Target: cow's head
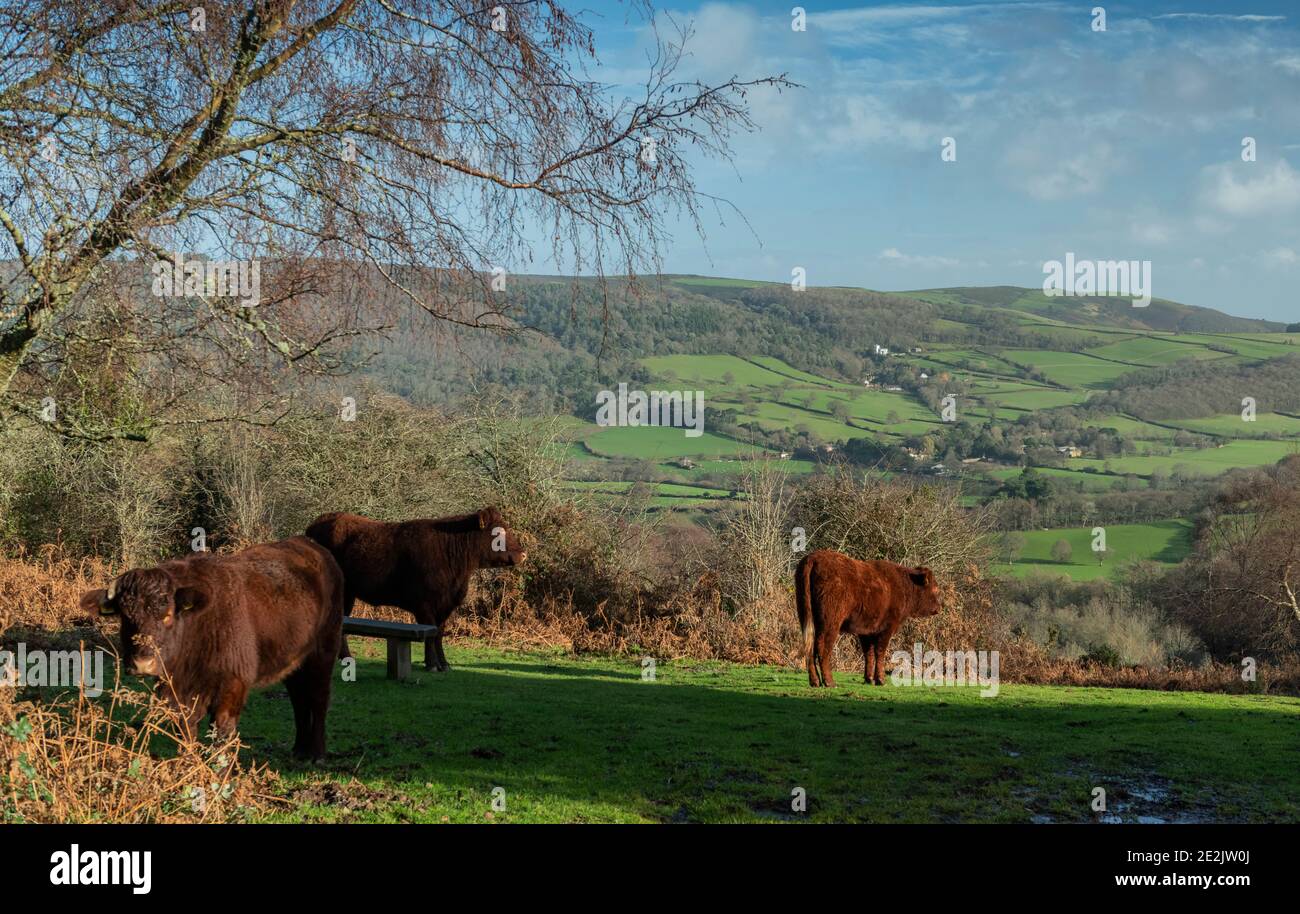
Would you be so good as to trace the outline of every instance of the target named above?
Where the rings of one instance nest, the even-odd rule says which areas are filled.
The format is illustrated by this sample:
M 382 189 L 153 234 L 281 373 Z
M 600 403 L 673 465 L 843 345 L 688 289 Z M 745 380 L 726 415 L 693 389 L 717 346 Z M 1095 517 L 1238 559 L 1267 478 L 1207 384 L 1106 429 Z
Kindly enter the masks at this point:
M 112 582 L 107 589 L 93 590 L 82 596 L 80 603 L 82 610 L 120 618 L 123 667 L 136 675 L 157 676 L 173 666 L 180 653 L 186 630 L 195 616 L 207 609 L 211 601 L 210 592 L 201 585 L 179 586 L 167 572 L 159 568 L 129 570 Z
M 500 511 L 494 507 L 487 507 L 478 512 L 479 529 L 486 535 L 486 544 L 482 557 L 483 564 L 487 566 L 507 567 L 521 564 L 526 558 L 527 554 L 513 533 L 506 527 Z
M 918 591 L 915 607 L 915 616 L 932 616 L 938 614 L 942 608 L 940 594 L 933 572 L 929 567 L 917 567 L 908 572 L 911 581 Z

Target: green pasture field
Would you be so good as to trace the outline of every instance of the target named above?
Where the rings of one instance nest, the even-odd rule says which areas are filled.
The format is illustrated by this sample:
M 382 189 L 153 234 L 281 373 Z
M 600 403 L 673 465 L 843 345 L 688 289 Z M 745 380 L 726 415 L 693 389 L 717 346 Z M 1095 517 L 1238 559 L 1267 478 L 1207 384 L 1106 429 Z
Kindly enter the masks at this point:
M 1040 372 L 1051 381 L 1066 387 L 1077 388 L 1104 389 L 1119 376 L 1139 369 L 1134 366 L 1125 365 L 1106 361 L 1081 353 L 1040 350 L 1007 349 L 1001 352 L 1005 357 L 1020 365 L 1027 365 Z
M 1110 343 L 1104 346 L 1086 350 L 1088 354 L 1103 358 L 1147 366 L 1162 366 L 1186 359 L 1204 360 L 1230 357 L 1225 353 L 1217 352 L 1191 342 L 1179 342 L 1176 336 L 1143 336 Z
M 1123 477 L 1094 473 L 1087 473 L 1052 467 L 1035 467 L 1035 472 L 1041 475 L 1073 484 L 1082 484 L 1085 491 L 1096 492 L 1109 491 L 1123 482 Z M 1016 467 L 999 467 L 987 472 L 988 476 L 999 481 L 1005 481 L 1021 474 L 1023 469 Z
M 645 358 L 639 361 L 657 378 L 664 378 L 666 373 L 671 373 L 677 381 L 702 385 L 705 392 L 706 402 L 730 389 L 739 390 L 748 387 L 763 389 L 777 386 L 791 380 L 765 367 L 735 356 L 727 355 L 671 355 Z M 730 383 L 723 381 L 727 373 L 733 377 Z
M 1285 334 L 1217 334 L 1186 333 L 1177 335 L 1175 339 L 1186 340 L 1208 346 L 1213 345 L 1230 348 L 1243 358 L 1253 360 L 1263 360 L 1276 358 L 1297 352 L 1295 345 L 1289 345 L 1279 338 Z
M 1245 422 L 1240 414 L 1229 414 L 1203 418 L 1180 420 L 1172 420 L 1168 423 L 1192 431 L 1242 438 L 1275 435 L 1290 437 L 1300 437 L 1300 418 L 1282 414 L 1259 412 L 1253 421 Z
M 359 657 L 357 681 L 336 684 L 328 721 L 328 757 L 318 766 L 289 759 L 293 717 L 282 686 L 253 694 L 240 725 L 250 756 L 281 772 L 281 800 L 264 819 L 273 822 L 539 823 L 544 822 L 1090 822 L 1093 788 L 1106 788 L 1112 820 L 1280 822 L 1300 818 L 1300 785 L 1294 771 L 1300 703 L 1296 698 L 1115 689 L 1002 685 L 996 697 L 981 698 L 977 687 L 868 686 L 849 670 L 837 673 L 838 689 L 810 690 L 802 669 L 703 662 L 658 662 L 653 682 L 643 680 L 641 659 L 566 655 L 560 652 L 507 652 L 456 639 L 447 647 L 453 670 L 443 675 L 416 670 L 406 683 L 386 680 L 380 641 L 353 638 Z M 792 791 L 806 791 L 807 813 L 792 811 Z
M 1108 428 L 1113 429 L 1125 437 L 1135 439 L 1147 440 L 1166 441 L 1174 436 L 1175 430 L 1123 415 L 1110 415 L 1100 418 L 1088 418 L 1085 423 L 1087 427 Z
M 1093 535 L 1091 527 L 1047 529 L 1023 532 L 1026 548 L 1014 564 L 999 564 L 994 566 L 995 573 L 1023 578 L 1032 573 L 1065 575 L 1075 580 L 1083 581 L 1109 577 L 1126 563 L 1138 559 L 1177 565 L 1191 549 L 1191 524 L 1184 520 L 1169 520 L 1144 524 L 1122 525 L 1110 524 L 1104 525 L 1107 549 L 1102 563 L 1092 549 Z M 1060 540 L 1066 540 L 1073 550 L 1070 563 L 1059 563 L 1051 557 L 1052 547 Z
M 847 384 L 829 379 L 797 369 L 776 358 L 759 356 L 749 360 L 779 375 L 784 379 L 824 387 L 853 389 L 855 385 Z
M 586 446 L 596 455 L 610 457 L 625 457 L 656 460 L 685 456 L 712 456 L 735 455 L 761 451 L 761 448 L 706 432 L 697 437 L 688 437 L 683 428 L 647 426 L 610 426 L 584 438 Z
M 760 425 L 767 429 L 784 429 L 797 430 L 803 426 L 824 440 L 831 441 L 874 436 L 872 430 L 847 425 L 827 415 L 815 413 L 801 408 L 780 403 L 763 402 L 747 410 L 747 415 L 757 419 Z M 891 432 L 894 427 L 885 427 Z
M 1108 467 L 1113 473 L 1149 476 L 1156 471 L 1170 473 L 1181 469 L 1191 474 L 1205 476 L 1216 475 L 1233 468 L 1271 465 L 1293 453 L 1300 452 L 1300 441 L 1244 440 L 1232 440 L 1224 443 L 1222 447 L 1176 451 L 1170 455 L 1143 455 L 1110 458 L 1104 461 L 1093 458 L 1079 458 L 1070 462 L 1080 468 L 1093 467 L 1100 471 Z
M 731 497 L 731 490 L 677 483 L 659 482 L 646 484 L 652 488 L 657 499 L 669 501 L 676 499 L 698 500 L 717 499 L 725 499 Z M 626 481 L 571 481 L 566 483 L 567 487 L 590 493 L 620 495 L 629 492 L 637 483 Z
M 987 404 L 1022 410 L 1036 410 L 1075 405 L 1086 401 L 1088 392 L 1079 390 L 1061 390 L 1046 388 L 1030 388 L 1025 390 L 985 395 L 980 398 Z

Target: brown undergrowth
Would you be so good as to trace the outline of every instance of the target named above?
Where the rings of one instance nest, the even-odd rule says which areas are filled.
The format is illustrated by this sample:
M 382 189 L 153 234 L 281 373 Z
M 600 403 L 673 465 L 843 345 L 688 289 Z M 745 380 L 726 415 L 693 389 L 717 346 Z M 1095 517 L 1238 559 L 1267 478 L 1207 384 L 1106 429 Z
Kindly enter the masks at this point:
M 115 679 L 95 698 L 67 688 L 50 695 L 49 690 L 7 685 L 0 687 L 0 823 L 79 823 L 228 822 L 244 820 L 272 803 L 276 776 L 263 765 L 241 762 L 239 738 L 185 739 L 179 715 L 168 705 Z M 106 581 L 112 570 L 98 560 L 68 560 L 51 548 L 38 555 L 0 559 L 0 649 L 14 651 L 20 642 L 29 650 L 113 650 L 110 632 L 77 608 L 81 593 Z M 116 664 L 106 661 L 103 669 L 116 671 Z

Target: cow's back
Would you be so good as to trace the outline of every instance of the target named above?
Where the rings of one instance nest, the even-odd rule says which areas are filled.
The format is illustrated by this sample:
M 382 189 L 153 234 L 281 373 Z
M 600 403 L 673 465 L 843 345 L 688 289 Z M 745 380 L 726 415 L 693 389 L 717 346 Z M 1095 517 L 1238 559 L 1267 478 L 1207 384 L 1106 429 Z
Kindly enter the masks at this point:
M 341 569 L 350 594 L 374 605 L 397 605 L 403 602 L 399 584 L 409 576 L 402 567 L 408 560 L 407 552 L 396 532 L 400 525 L 379 521 L 353 514 L 332 513 L 320 516 L 307 528 L 306 535 L 331 553 Z
M 193 656 L 191 665 L 204 668 L 208 673 L 232 674 L 256 686 L 280 680 L 299 665 L 305 657 L 319 650 L 337 650 L 343 610 L 344 577 L 330 552 L 303 535 L 282 541 L 256 545 L 232 555 L 194 557 L 177 562 L 180 581 L 205 587 L 213 596 L 212 605 L 200 615 L 201 625 L 186 648 Z
M 306 534 L 329 550 L 342 568 L 349 595 L 374 605 L 392 605 L 414 611 L 415 607 L 432 599 L 448 607 L 454 607 L 463 600 L 470 576 L 479 565 L 471 535 L 478 531 L 476 515 L 394 522 L 383 522 L 351 514 L 329 514 L 320 516 L 308 529 Z
M 896 587 L 886 562 L 862 561 L 832 550 L 819 550 L 807 555 L 803 561 L 809 563 L 809 583 L 811 602 L 814 612 L 819 614 L 823 626 L 846 629 L 858 634 L 870 634 L 884 629 L 890 620 Z

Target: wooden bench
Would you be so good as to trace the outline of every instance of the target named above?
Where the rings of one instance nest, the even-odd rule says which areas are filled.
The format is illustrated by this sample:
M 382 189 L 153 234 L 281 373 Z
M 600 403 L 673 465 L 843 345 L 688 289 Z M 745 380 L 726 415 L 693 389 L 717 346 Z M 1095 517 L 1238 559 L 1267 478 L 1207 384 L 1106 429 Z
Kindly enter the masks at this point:
M 438 626 L 428 624 L 408 624 L 350 616 L 344 616 L 342 630 L 345 635 L 383 638 L 387 640 L 387 679 L 405 680 L 411 671 L 411 641 L 423 641 L 437 634 Z

